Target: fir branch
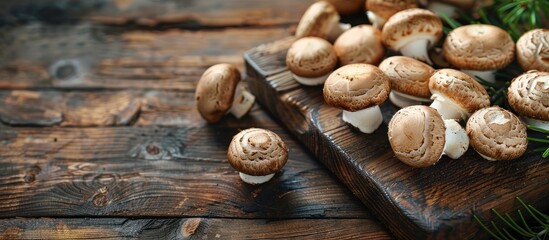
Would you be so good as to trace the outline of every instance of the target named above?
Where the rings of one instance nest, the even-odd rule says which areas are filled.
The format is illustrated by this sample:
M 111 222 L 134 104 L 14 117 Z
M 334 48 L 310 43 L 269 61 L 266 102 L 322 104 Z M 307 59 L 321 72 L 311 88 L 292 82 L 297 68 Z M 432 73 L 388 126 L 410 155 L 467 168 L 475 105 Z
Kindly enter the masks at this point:
M 549 143 L 549 130 L 537 127 L 531 125 L 527 125 L 527 128 L 533 131 L 548 135 L 543 138 L 534 137 L 530 136 L 526 138 L 529 142 L 548 143 Z M 542 154 L 542 158 L 546 158 L 549 157 L 549 146 L 546 146 L 532 150 L 535 152 L 543 152 Z

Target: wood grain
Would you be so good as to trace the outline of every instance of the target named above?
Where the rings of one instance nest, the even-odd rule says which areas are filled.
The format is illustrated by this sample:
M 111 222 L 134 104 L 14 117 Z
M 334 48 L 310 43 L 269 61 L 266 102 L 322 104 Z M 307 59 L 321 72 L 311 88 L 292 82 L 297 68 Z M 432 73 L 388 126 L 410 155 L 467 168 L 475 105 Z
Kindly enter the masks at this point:
M 495 219 L 490 209 L 495 208 L 501 212 L 515 211 L 520 205 L 513 199 L 518 196 L 543 211 L 547 211 L 549 207 L 547 196 L 549 189 L 549 164 L 530 148 L 524 156 L 514 161 L 490 162 L 484 160 L 471 149 L 457 161 L 445 157 L 435 166 L 422 169 L 414 169 L 400 162 L 394 156 L 387 139 L 387 124 L 397 109 L 389 103 L 381 105 L 385 123 L 372 134 L 364 134 L 349 126 L 341 120 L 341 111 L 324 104 L 321 87 L 300 87 L 295 82 L 282 61 L 291 41 L 285 39 L 278 42 L 258 47 L 245 54 L 250 89 L 258 96 L 258 101 L 275 116 L 284 116 L 279 119 L 298 139 L 369 207 L 388 227 L 396 236 L 402 238 L 465 239 L 482 237 L 484 233 L 472 219 L 473 214 L 490 219 Z
M 269 219 L 231 219 L 209 218 L 184 218 L 150 219 L 102 218 L 51 219 L 47 218 L 31 219 L 0 219 L 0 238 L 5 239 L 134 239 L 266 239 L 278 238 L 285 239 L 330 239 L 334 238 L 341 239 L 391 239 L 390 235 L 374 221 L 370 219 L 308 219 L 304 221 L 300 219 L 273 220 Z

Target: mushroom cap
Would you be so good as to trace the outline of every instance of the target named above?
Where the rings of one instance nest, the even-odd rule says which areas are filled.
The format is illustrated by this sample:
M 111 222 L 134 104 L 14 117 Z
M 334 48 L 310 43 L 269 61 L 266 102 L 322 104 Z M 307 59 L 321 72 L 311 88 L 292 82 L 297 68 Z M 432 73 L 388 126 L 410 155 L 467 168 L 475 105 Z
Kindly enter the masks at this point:
M 388 19 L 396 13 L 403 10 L 413 8 L 417 8 L 417 0 L 366 0 L 366 8 L 367 10 L 375 13 L 384 19 Z
M 383 103 L 388 97 L 390 90 L 390 82 L 388 78 L 378 67 L 368 64 L 363 64 L 350 64 L 341 67 L 329 75 L 324 85 L 323 92 L 325 102 L 330 105 L 352 112 L 360 110 Z
M 325 1 L 319 1 L 312 4 L 306 11 L 303 15 L 297 27 L 295 34 L 296 38 L 300 38 L 308 36 L 314 36 L 322 38 L 326 38 L 329 30 L 331 23 L 335 17 L 338 23 L 339 21 L 339 15 L 333 5 Z
M 470 139 L 470 145 L 479 153 L 490 158 L 501 160 L 511 160 L 520 157 L 526 151 L 527 143 L 526 126 L 511 112 L 496 106 L 482 109 L 475 112 L 469 119 L 466 125 L 466 130 Z
M 333 5 L 339 14 L 345 15 L 355 13 L 360 11 L 363 10 L 364 4 L 364 0 L 325 0 L 327 1 Z
M 429 88 L 432 94 L 436 93 L 444 96 L 456 103 L 463 109 L 470 114 L 481 108 L 488 107 L 490 104 L 490 99 L 488 94 L 482 85 L 468 75 L 460 71 L 452 69 L 442 69 L 435 72 L 431 77 L 429 81 Z
M 482 71 L 502 69 L 514 60 L 515 45 L 512 39 L 508 33 L 500 28 L 492 25 L 476 24 L 459 27 L 450 32 L 444 42 L 443 47 L 443 54 L 449 63 L 461 69 Z
M 522 35 L 519 39 L 516 44 L 516 51 L 517 59 L 522 68 L 526 71 L 530 70 L 549 71 L 549 29 L 534 29 Z
M 337 64 L 337 56 L 331 44 L 327 41 L 321 38 L 315 37 L 306 37 L 299 39 L 293 43 L 287 53 L 286 59 L 286 63 L 291 72 L 299 76 L 306 77 L 316 77 L 324 75 L 333 70 Z
M 236 87 L 241 79 L 240 73 L 236 67 L 230 64 L 216 64 L 207 69 L 202 75 L 197 85 L 195 93 L 195 98 L 198 110 L 201 116 L 207 121 L 211 123 L 218 122 L 231 107 L 233 100 Z
M 549 72 L 540 72 L 533 70 L 519 76 L 513 80 L 508 89 L 508 102 L 513 109 L 521 115 L 531 118 L 545 121 L 549 121 Z
M 442 36 L 442 23 L 439 17 L 434 13 L 426 9 L 412 8 L 398 12 L 388 19 L 382 30 L 382 40 L 384 44 L 395 51 L 399 51 L 402 47 L 415 40 L 420 39 L 427 39 L 430 43 L 431 46 L 437 42 Z
M 234 136 L 229 146 L 227 155 L 229 163 L 238 171 L 253 176 L 263 176 L 277 172 L 286 164 L 288 157 L 288 148 L 279 136 L 275 133 L 266 129 L 254 128 L 250 128 L 240 132 Z
M 402 56 L 393 56 L 382 61 L 379 67 L 389 78 L 391 83 L 391 89 L 407 94 L 419 97 L 428 98 L 432 95 L 429 89 L 429 80 L 435 71 L 431 66 L 413 58 Z
M 386 52 L 381 42 L 381 32 L 376 28 L 370 25 L 358 25 L 346 31 L 338 37 L 334 44 L 334 49 L 339 59 L 341 65 L 345 65 L 353 63 L 364 63 L 377 65 L 381 60 Z
M 396 157 L 403 162 L 413 167 L 425 167 L 433 165 L 439 160 L 443 153 L 445 142 L 445 127 L 443 119 L 435 109 L 427 106 L 417 105 L 403 108 L 398 111 L 391 119 L 388 126 L 388 138 Z

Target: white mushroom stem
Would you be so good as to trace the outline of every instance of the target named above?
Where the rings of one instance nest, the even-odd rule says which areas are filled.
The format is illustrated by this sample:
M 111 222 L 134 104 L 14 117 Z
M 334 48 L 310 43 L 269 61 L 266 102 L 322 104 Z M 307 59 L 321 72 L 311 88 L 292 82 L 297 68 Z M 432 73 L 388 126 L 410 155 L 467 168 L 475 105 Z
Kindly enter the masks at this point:
M 479 76 L 482 80 L 484 80 L 491 83 L 495 83 L 495 70 L 483 71 L 471 70 L 467 70 L 461 69 L 461 71 L 467 74 L 473 78 L 480 82 Z
M 247 113 L 249 112 L 255 101 L 255 96 L 248 91 L 246 89 L 243 82 L 241 80 L 237 85 L 236 87 L 232 105 L 228 112 L 229 112 L 239 119 Z
M 330 72 L 326 74 L 318 77 L 303 77 L 293 74 L 292 74 L 295 80 L 299 83 L 303 85 L 310 86 L 316 86 L 324 84 L 324 83 L 328 77 L 331 73 L 332 72 Z
M 467 112 L 464 111 L 464 110 L 451 100 L 442 95 L 438 93 L 433 93 L 431 98 L 434 102 L 429 106 L 437 110 L 441 115 L 443 119 L 463 119 L 465 120 L 468 116 Z
M 272 179 L 275 174 L 271 174 L 263 176 L 254 176 L 239 172 L 239 175 L 242 180 L 247 183 L 255 185 L 264 183 Z
M 461 157 L 467 150 L 469 146 L 469 138 L 465 130 L 459 124 L 456 120 L 450 119 L 446 119 L 448 120 L 444 120 L 445 128 L 446 128 L 445 133 L 445 139 L 446 139 L 444 147 L 443 154 L 444 154 L 453 159 L 457 159 Z
M 358 128 L 361 132 L 368 133 L 372 133 L 380 126 L 383 121 L 383 117 L 379 106 L 374 106 L 354 112 L 352 112 L 343 110 L 342 119 L 346 122 Z
M 403 93 L 399 91 L 393 90 L 391 90 L 389 97 L 390 101 L 396 106 L 400 108 L 404 108 L 404 107 L 416 105 L 420 105 L 423 103 L 428 103 L 432 101 L 428 98 L 424 98 L 418 97 Z
M 546 121 L 535 119 L 522 116 L 521 118 L 525 124 L 526 123 L 528 125 L 532 125 L 532 126 L 540 128 L 549 130 L 549 121 Z
M 327 40 L 331 42 L 334 42 L 342 33 L 351 28 L 351 24 L 340 23 L 339 21 L 340 17 L 335 17 L 330 20 L 330 24 L 327 29 Z
M 373 26 L 379 29 L 381 29 L 385 23 L 386 21 L 387 20 L 383 18 L 374 12 L 370 11 L 368 11 L 366 12 L 368 19 Z
M 457 9 L 455 6 L 448 4 L 434 1 L 430 3 L 428 9 L 440 16 L 443 14 L 448 17 L 452 18 L 456 18 L 457 16 Z
M 421 61 L 423 61 L 431 65 L 433 64 L 429 57 L 428 50 L 428 49 L 430 42 L 428 39 L 420 38 L 410 42 L 402 47 L 401 46 L 400 52 L 405 56 L 411 57 Z

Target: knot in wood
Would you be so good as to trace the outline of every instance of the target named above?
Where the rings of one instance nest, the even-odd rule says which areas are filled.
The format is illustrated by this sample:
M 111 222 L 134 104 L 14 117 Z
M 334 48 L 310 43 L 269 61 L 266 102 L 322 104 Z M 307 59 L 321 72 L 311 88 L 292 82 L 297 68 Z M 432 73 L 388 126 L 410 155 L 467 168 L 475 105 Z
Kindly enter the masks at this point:
M 109 198 L 108 197 L 108 192 L 106 187 L 103 187 L 99 189 L 99 193 L 95 195 L 92 201 L 93 205 L 97 207 L 103 207 L 109 204 L 110 202 Z
M 52 64 L 49 68 L 49 73 L 51 77 L 57 80 L 65 81 L 76 80 L 82 75 L 82 67 L 80 61 L 76 59 L 61 59 Z
M 198 228 L 200 224 L 201 220 L 200 218 L 193 218 L 186 220 L 182 225 L 180 230 L 181 234 L 184 238 L 187 238 L 194 234 Z
M 159 147 L 153 144 L 150 144 L 146 146 L 146 150 L 148 154 L 155 155 L 161 154 L 160 153 L 161 151 Z

